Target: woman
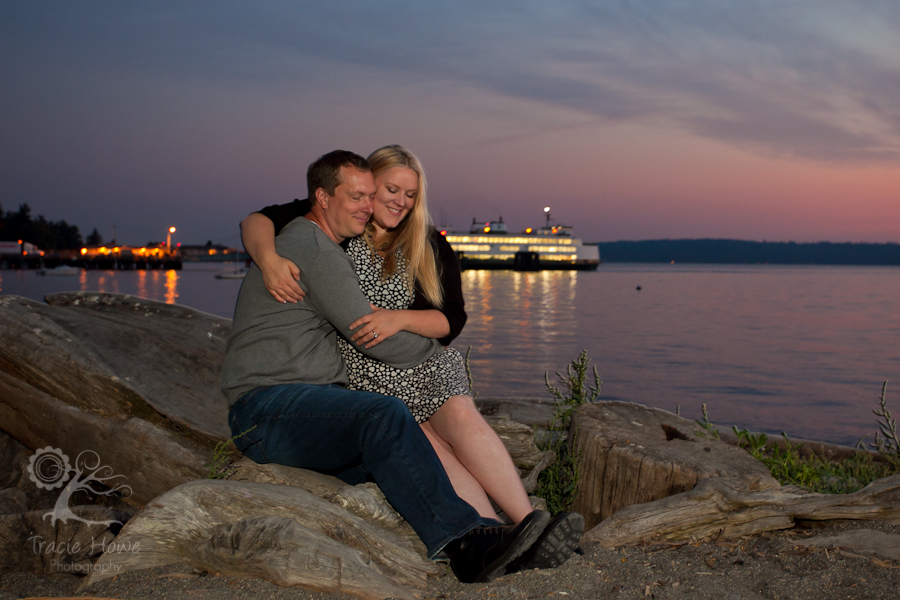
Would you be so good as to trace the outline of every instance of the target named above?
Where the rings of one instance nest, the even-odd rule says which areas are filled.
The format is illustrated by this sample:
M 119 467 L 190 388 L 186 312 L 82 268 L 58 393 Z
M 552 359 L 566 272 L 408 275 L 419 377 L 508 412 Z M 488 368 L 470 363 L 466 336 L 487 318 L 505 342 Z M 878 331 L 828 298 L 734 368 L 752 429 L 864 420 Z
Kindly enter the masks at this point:
M 463 359 L 453 348 L 436 355 L 415 369 L 399 370 L 364 357 L 353 345 L 373 346 L 402 330 L 441 340 L 446 345 L 459 334 L 465 321 L 458 262 L 450 246 L 432 226 L 426 203 L 426 179 L 420 163 L 412 153 L 397 145 L 377 149 L 369 158 L 376 185 L 373 215 L 363 235 L 349 240 L 346 250 L 353 257 L 363 290 L 375 309 L 351 325 L 354 332 L 350 342 L 338 339 L 353 388 L 399 396 L 407 403 L 435 450 L 459 496 L 471 504 L 484 517 L 497 519 L 488 497 L 492 498 L 513 522 L 519 522 L 533 510 L 518 473 L 501 440 L 480 415 L 470 394 Z M 277 255 L 274 244 L 276 229 L 309 210 L 308 204 L 297 201 L 251 214 L 241 223 L 244 246 L 262 271 L 267 289 L 281 302 L 302 300 L 302 292 L 296 284 L 300 272 L 291 262 Z

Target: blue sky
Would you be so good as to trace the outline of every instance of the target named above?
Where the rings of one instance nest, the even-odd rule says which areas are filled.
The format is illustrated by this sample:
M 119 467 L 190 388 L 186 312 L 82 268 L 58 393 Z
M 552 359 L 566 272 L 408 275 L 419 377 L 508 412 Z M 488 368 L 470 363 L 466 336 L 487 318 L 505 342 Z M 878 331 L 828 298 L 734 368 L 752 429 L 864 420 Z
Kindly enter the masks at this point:
M 513 230 L 540 222 L 544 205 L 586 241 L 697 237 L 811 241 L 899 241 L 900 214 L 900 3 L 884 1 L 598 2 L 453 2 L 152 2 L 29 2 L 9 0 L 0 5 L 0 135 L 0 203 L 6 211 L 25 201 L 49 219 L 74 221 L 85 234 L 96 226 L 107 239 L 116 225 L 120 243 L 139 243 L 163 238 L 168 225 L 177 225 L 179 241 L 238 243 L 237 222 L 254 208 L 304 195 L 304 167 L 319 154 L 341 146 L 365 154 L 382 145 L 401 142 L 421 156 L 429 176 L 431 209 L 436 221 L 456 228 L 502 215 Z

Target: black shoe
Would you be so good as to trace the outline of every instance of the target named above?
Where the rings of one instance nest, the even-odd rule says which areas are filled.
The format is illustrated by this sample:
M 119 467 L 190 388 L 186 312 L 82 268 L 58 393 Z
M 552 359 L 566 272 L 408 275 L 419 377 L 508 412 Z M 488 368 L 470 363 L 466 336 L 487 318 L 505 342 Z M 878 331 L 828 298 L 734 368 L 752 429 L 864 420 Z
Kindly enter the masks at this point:
M 510 563 L 507 568 L 507 573 L 511 573 L 538 568 L 542 569 L 555 568 L 561 565 L 573 554 L 579 543 L 584 529 L 585 521 L 581 514 L 573 512 L 566 512 L 558 515 L 551 520 L 533 546 L 523 553 L 520 558 Z
M 462 537 L 450 542 L 444 549 L 450 559 L 451 568 L 459 581 L 467 583 L 491 581 L 498 576 L 504 574 L 506 566 L 533 545 L 543 531 L 550 519 L 549 513 L 542 511 L 533 511 L 517 525 L 488 527 L 484 526 L 477 527 Z

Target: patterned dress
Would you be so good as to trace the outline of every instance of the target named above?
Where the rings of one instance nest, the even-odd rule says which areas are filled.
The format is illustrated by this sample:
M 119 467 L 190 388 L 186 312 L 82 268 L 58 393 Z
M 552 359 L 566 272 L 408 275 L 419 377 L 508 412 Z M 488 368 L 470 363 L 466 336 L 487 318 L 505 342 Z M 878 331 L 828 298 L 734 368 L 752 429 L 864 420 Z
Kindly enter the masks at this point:
M 439 352 L 423 363 L 410 369 L 398 369 L 367 357 L 357 350 L 354 344 L 339 337 L 338 344 L 347 367 L 351 389 L 373 392 L 398 397 L 405 402 L 418 423 L 426 422 L 450 396 L 470 394 L 464 360 L 459 352 L 451 348 Z M 365 241 L 360 236 L 351 240 L 347 251 L 355 263 L 361 289 L 371 303 L 382 308 L 396 310 L 407 309 L 414 300 L 414 292 L 408 289 L 405 283 L 407 262 L 397 250 L 397 268 L 389 279 L 382 281 L 383 258 L 377 255 L 373 256 Z

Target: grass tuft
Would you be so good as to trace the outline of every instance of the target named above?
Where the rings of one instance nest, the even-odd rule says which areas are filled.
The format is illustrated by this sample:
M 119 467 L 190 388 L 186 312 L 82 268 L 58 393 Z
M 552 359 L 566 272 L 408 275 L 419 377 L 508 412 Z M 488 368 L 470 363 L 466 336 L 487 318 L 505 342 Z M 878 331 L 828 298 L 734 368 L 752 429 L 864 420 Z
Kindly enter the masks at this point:
M 755 434 L 745 429 L 732 428 L 738 439 L 738 445 L 767 466 L 774 478 L 783 485 L 794 485 L 804 487 L 819 493 L 843 494 L 856 492 L 877 479 L 900 473 L 900 444 L 898 440 L 897 425 L 888 408 L 885 397 L 886 381 L 882 389 L 879 409 L 873 411 L 879 418 L 878 423 L 880 431 L 871 445 L 883 460 L 878 461 L 864 447 L 861 439 L 857 446 L 857 451 L 847 458 L 830 460 L 812 453 L 804 456 L 800 451 L 802 444 L 792 444 L 786 433 L 781 434 L 784 439 L 784 448 L 768 443 L 768 436 L 764 433 Z M 705 405 L 703 405 L 703 420 L 696 421 L 705 431 L 718 433 L 709 421 Z
M 237 439 L 245 435 L 257 427 L 255 424 L 254 426 L 226 441 L 222 441 L 216 444 L 210 463 L 203 465 L 208 468 L 207 479 L 228 479 L 234 469 L 233 465 L 235 457 L 232 451 L 232 443 Z
M 577 432 L 569 432 L 573 413 L 579 406 L 594 402 L 599 395 L 602 383 L 595 365 L 593 369 L 593 385 L 588 384 L 589 362 L 587 351 L 583 350 L 579 356 L 567 367 L 566 374 L 556 373 L 561 389 L 550 383 L 549 374 L 545 372 L 545 383 L 548 390 L 555 399 L 555 412 L 548 425 L 549 436 L 545 442 L 538 444 L 541 450 L 554 452 L 556 459 L 553 464 L 540 473 L 535 495 L 546 499 L 548 511 L 554 516 L 567 510 L 575 500 L 579 476 L 578 465 L 580 461 L 580 454 L 574 451 Z

